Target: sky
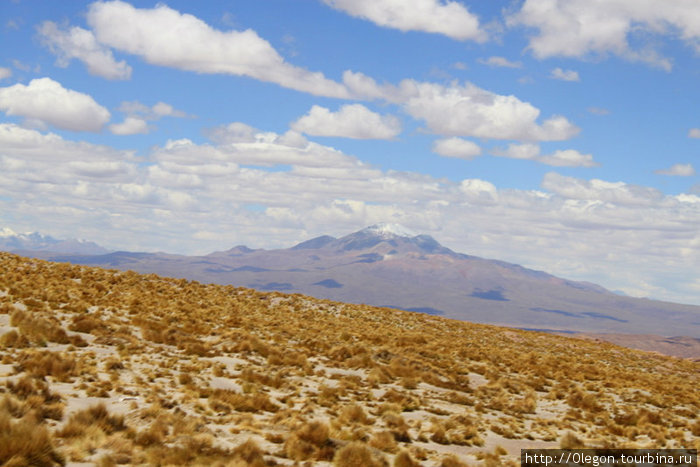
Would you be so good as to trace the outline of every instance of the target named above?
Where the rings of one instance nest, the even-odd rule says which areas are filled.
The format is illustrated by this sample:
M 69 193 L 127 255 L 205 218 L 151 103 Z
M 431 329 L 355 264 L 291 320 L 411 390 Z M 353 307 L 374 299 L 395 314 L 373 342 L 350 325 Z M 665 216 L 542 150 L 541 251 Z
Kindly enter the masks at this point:
M 700 4 L 695 0 L 522 0 L 518 1 L 370 0 L 240 0 L 204 2 L 0 0 L 0 228 L 91 240 L 111 249 L 203 254 L 243 244 L 253 248 L 284 248 L 322 234 L 341 236 L 375 223 L 391 222 L 430 236 L 458 252 L 517 263 L 570 279 L 590 281 L 624 294 L 700 305 Z

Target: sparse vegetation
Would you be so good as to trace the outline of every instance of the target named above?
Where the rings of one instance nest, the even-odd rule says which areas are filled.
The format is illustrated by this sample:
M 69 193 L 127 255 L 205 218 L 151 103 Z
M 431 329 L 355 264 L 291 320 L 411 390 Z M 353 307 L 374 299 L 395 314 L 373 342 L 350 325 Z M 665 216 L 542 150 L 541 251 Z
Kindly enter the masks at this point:
M 519 449 L 532 442 L 553 447 L 697 447 L 700 425 L 695 416 L 700 412 L 698 363 L 624 349 L 612 345 L 443 319 L 439 317 L 247 289 L 33 260 L 0 252 L 0 408 L 0 465 L 52 465 L 86 461 L 101 465 L 283 465 L 324 462 L 336 465 L 399 466 L 517 465 Z

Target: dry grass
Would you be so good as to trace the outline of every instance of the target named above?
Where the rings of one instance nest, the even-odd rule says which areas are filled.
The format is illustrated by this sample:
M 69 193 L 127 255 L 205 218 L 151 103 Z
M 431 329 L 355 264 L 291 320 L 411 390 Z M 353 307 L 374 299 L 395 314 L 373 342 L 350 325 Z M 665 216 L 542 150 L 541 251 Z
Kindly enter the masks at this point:
M 0 252 L 0 311 L 10 329 L 0 336 L 0 361 L 12 369 L 0 380 L 0 465 L 60 465 L 64 460 L 109 465 L 281 465 L 330 462 L 336 465 L 454 466 L 467 465 L 507 465 L 517 462 L 517 449 L 536 443 L 553 447 L 696 447 L 700 433 L 699 363 L 624 349 L 608 344 L 455 321 L 425 315 L 224 286 L 26 259 Z
M 15 419 L 2 404 L 0 408 L 0 464 L 7 467 L 35 466 L 48 467 L 66 464 L 64 459 L 55 447 L 48 429 L 38 420 L 30 414 L 20 419 Z

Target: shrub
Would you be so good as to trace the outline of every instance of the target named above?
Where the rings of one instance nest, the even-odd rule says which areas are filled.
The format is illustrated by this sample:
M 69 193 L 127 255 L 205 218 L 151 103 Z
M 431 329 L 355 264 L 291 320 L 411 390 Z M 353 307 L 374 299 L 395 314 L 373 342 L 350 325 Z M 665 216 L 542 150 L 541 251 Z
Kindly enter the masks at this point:
M 57 322 L 53 322 L 35 313 L 16 310 L 11 316 L 11 325 L 18 327 L 19 331 L 23 335 L 30 341 L 36 344 L 43 345 L 48 341 L 63 344 L 71 342 L 66 332 Z
M 30 343 L 24 335 L 19 333 L 14 329 L 0 336 L 0 347 L 13 348 L 24 348 L 29 347 Z
M 265 467 L 263 452 L 256 443 L 251 439 L 249 439 L 235 448 L 231 453 L 233 458 L 241 460 L 245 462 L 247 466 L 258 467 Z
M 398 447 L 394 435 L 389 431 L 381 431 L 379 432 L 375 432 L 369 442 L 369 445 L 375 448 L 386 452 L 395 453 L 398 449 Z
M 455 454 L 449 454 L 443 458 L 440 467 L 468 467 L 468 464 L 460 460 Z
M 216 411 L 221 411 L 228 413 L 232 410 L 244 412 L 258 412 L 262 411 L 275 412 L 280 408 L 270 400 L 268 395 L 264 393 L 246 394 L 240 394 L 230 390 L 216 389 L 212 393 L 209 399 L 209 404 L 212 409 Z
M 356 404 L 352 404 L 346 406 L 341 410 L 339 418 L 340 421 L 345 424 L 359 423 L 360 424 L 369 424 L 370 420 L 361 405 Z
M 126 429 L 123 416 L 110 415 L 105 405 L 101 403 L 78 412 L 74 413 L 63 428 L 57 432 L 57 436 L 64 438 L 70 438 L 79 437 L 83 435 L 88 427 L 97 427 L 106 434 L 111 434 L 117 431 L 121 431 Z
M 76 363 L 74 359 L 66 354 L 47 351 L 36 352 L 26 351 L 20 355 L 15 369 L 18 371 L 26 371 L 36 377 L 41 378 L 48 376 L 52 376 L 61 381 L 66 381 L 70 378 L 76 375 Z
M 361 442 L 351 442 L 336 452 L 332 463 L 337 467 L 356 467 L 360 466 L 367 467 L 383 467 L 387 465 L 385 460 L 374 453 L 368 446 Z
M 393 467 L 419 467 L 419 465 L 411 456 L 407 451 L 403 450 L 396 456 L 393 463 Z
M 560 449 L 580 449 L 585 447 L 585 444 L 577 437 L 573 433 L 569 431 L 561 438 L 560 443 Z
M 33 417 L 28 416 L 14 422 L 9 412 L 0 407 L 0 464 L 9 467 L 31 466 L 46 467 L 61 466 L 66 464 L 64 460 L 54 447 L 50 435 L 45 426 L 41 425 Z
M 68 328 L 70 330 L 76 332 L 86 333 L 90 333 L 96 329 L 104 328 L 104 323 L 100 320 L 90 315 L 85 315 L 81 314 L 81 315 L 74 316 L 71 323 Z

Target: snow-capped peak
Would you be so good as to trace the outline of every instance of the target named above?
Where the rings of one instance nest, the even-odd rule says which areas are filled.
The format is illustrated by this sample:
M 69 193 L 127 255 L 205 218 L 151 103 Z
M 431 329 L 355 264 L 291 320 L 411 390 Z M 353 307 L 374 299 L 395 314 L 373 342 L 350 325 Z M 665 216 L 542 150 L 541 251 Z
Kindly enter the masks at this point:
M 394 236 L 403 237 L 415 237 L 417 234 L 413 231 L 399 224 L 391 223 L 380 223 L 368 227 L 363 231 L 369 233 L 383 237 L 390 237 Z

